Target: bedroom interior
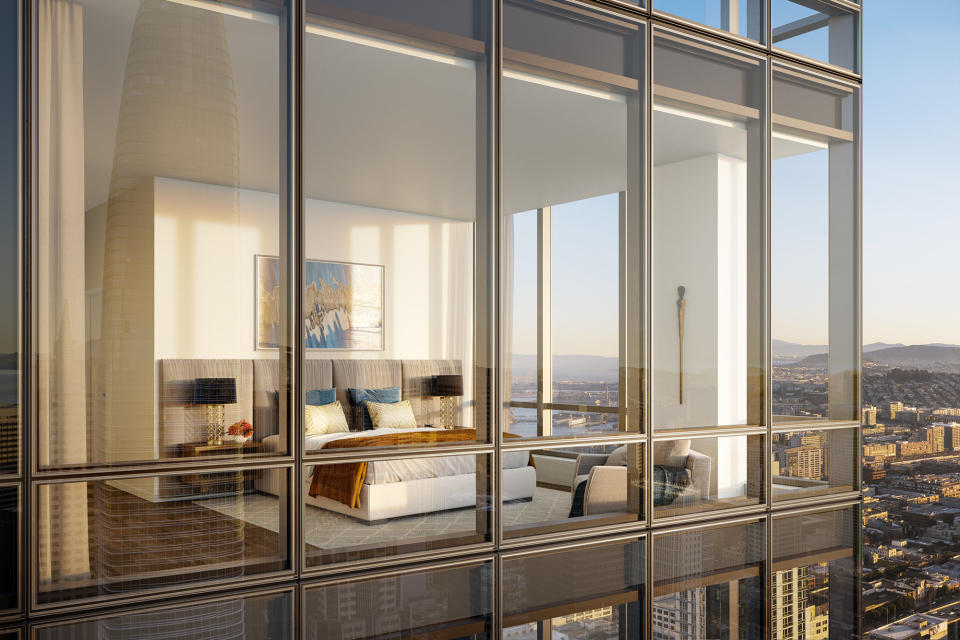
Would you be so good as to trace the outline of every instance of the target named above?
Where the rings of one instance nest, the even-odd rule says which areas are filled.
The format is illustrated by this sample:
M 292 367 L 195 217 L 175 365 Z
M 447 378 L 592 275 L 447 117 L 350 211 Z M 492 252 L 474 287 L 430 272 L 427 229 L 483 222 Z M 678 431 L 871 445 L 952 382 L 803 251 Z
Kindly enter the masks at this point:
M 852 397 L 849 371 L 836 371 L 831 419 L 767 425 L 764 160 L 822 152 L 830 136 L 785 124 L 770 146 L 766 94 L 770 62 L 753 52 L 559 0 L 509 0 L 504 6 L 501 113 L 490 114 L 490 45 L 478 1 L 456 0 L 440 11 L 432 0 L 307 0 L 302 53 L 302 128 L 298 131 L 301 201 L 290 202 L 287 149 L 283 2 L 198 0 L 41 0 L 41 43 L 38 94 L 71 122 L 40 113 L 40 153 L 60 160 L 45 171 L 38 238 L 38 374 L 36 470 L 52 476 L 36 490 L 37 604 L 84 601 L 210 581 L 257 580 L 287 571 L 373 568 L 378 559 L 488 549 L 491 544 L 626 529 L 639 522 L 686 526 L 727 509 L 742 515 L 760 504 L 852 492 L 857 433 L 840 414 Z M 767 543 L 758 521 L 689 535 L 656 534 L 669 566 L 654 565 L 653 604 L 667 611 L 699 588 L 755 591 Z M 634 541 L 544 562 L 518 555 L 502 562 L 507 575 L 563 575 L 580 605 L 598 588 L 623 621 L 642 615 L 643 545 Z M 580 612 L 575 606 L 523 601 L 518 595 L 506 627 Z M 435 571 L 435 589 L 467 594 L 489 576 L 485 566 Z M 323 585 L 306 597 L 333 608 L 346 592 Z M 393 582 L 357 581 L 355 592 L 416 590 Z M 409 623 L 384 617 L 381 632 L 400 633 Z M 442 614 L 468 620 L 484 612 L 460 610 Z M 501 142 L 493 153 L 490 127 L 495 119 Z M 590 226 L 602 229 L 606 242 L 591 243 Z M 724 579 L 699 581 L 691 576 L 713 571 Z

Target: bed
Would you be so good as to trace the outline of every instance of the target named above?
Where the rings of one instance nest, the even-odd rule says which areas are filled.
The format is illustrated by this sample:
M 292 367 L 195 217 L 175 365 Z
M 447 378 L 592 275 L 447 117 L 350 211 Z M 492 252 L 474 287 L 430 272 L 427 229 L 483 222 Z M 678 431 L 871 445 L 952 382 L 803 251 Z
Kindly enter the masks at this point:
M 477 506 L 476 455 L 461 455 L 382 460 L 367 463 L 355 500 L 334 498 L 318 488 L 317 467 L 308 467 L 303 479 L 304 500 L 307 504 L 353 517 L 370 524 L 379 524 L 391 518 Z M 536 486 L 536 474 L 527 452 L 506 452 L 503 459 L 503 500 L 532 500 Z M 376 429 L 369 431 L 306 437 L 306 451 L 320 451 L 330 442 L 392 435 L 400 433 L 424 433 L 438 430 L 427 428 L 412 429 Z M 276 474 L 266 474 L 257 484 L 258 490 L 275 495 L 281 494 Z M 279 435 L 265 438 L 263 445 L 267 450 L 276 450 L 280 444 Z M 349 466 L 343 464 L 322 465 L 331 468 Z
M 408 459 L 393 459 L 367 463 L 354 500 L 336 500 L 320 491 L 309 492 L 315 473 L 311 466 L 303 479 L 306 504 L 346 515 L 373 524 L 392 518 L 477 506 L 476 456 L 435 456 Z M 264 452 L 278 452 L 282 448 L 277 419 L 278 364 L 276 359 L 204 360 L 169 359 L 160 361 L 161 445 L 174 450 L 184 443 L 203 439 L 203 412 L 189 403 L 189 392 L 196 377 L 236 377 L 238 403 L 226 406 L 226 424 L 242 419 L 252 419 L 255 437 Z M 406 434 L 440 434 L 445 431 L 425 426 L 439 421 L 439 400 L 428 393 L 431 375 L 461 373 L 459 360 L 397 360 L 375 359 L 354 360 L 310 359 L 304 364 L 304 389 L 337 388 L 337 398 L 345 408 L 350 406 L 347 389 L 401 386 L 403 399 L 410 401 L 417 421 L 417 429 L 379 429 L 363 431 L 350 410 L 345 411 L 351 432 L 306 437 L 306 451 L 313 452 L 331 446 L 343 449 L 346 440 Z M 504 501 L 533 499 L 537 476 L 526 452 L 505 453 L 502 485 Z M 255 489 L 275 496 L 285 493 L 279 485 L 282 474 L 264 474 L 255 482 Z M 458 424 L 469 424 L 469 407 L 458 406 L 454 415 Z M 173 495 L 183 492 L 171 478 L 161 489 Z

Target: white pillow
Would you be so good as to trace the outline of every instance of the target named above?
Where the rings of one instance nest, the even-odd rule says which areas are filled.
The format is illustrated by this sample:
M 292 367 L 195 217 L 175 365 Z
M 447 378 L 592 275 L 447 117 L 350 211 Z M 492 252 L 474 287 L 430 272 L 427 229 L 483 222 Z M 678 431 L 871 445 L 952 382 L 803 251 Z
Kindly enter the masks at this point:
M 332 433 L 349 432 L 349 428 L 340 401 L 324 405 L 306 405 L 305 430 L 306 435 L 320 435 Z
M 417 428 L 417 423 L 409 401 L 405 400 L 394 403 L 380 403 L 367 401 L 366 406 L 374 429 L 387 428 Z

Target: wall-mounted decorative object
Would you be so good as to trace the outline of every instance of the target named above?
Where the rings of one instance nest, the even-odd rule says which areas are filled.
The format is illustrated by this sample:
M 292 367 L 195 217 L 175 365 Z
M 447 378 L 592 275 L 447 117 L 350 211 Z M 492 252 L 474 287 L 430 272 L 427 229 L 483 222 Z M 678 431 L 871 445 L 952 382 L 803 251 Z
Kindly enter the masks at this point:
M 306 260 L 304 267 L 304 316 L 303 320 L 305 348 L 314 349 L 380 350 L 384 348 L 383 325 L 384 269 L 383 265 L 373 265 L 313 260 Z M 279 347 L 280 325 L 280 269 L 279 258 L 271 256 L 256 256 L 257 306 L 257 349 L 270 349 Z

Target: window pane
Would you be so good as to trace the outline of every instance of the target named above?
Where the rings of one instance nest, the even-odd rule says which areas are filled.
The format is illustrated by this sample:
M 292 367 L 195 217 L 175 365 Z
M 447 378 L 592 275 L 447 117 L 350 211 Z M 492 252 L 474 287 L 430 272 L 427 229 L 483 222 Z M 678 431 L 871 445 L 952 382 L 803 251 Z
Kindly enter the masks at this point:
M 758 41 L 764 41 L 763 0 L 654 0 L 654 9 L 665 12 L 715 28 Z
M 109 638 L 176 638 L 184 640 L 198 640 L 208 638 L 261 638 L 265 640 L 284 640 L 293 636 L 292 601 L 290 592 L 272 595 L 248 596 L 213 602 L 198 602 L 185 606 L 147 611 L 138 611 L 80 622 L 70 622 L 39 628 L 36 633 L 37 640 L 101 640 Z
M 19 336 L 18 332 L 20 311 L 18 293 L 20 253 L 19 249 L 18 170 L 18 48 L 18 3 L 5 3 L 0 9 L 0 104 L 0 211 L 0 474 L 13 474 L 18 472 L 19 446 L 19 397 L 18 393 L 19 375 Z
M 391 575 L 326 586 L 304 587 L 303 602 L 305 629 L 304 637 L 313 640 L 332 638 L 469 638 L 473 640 L 486 640 L 492 637 L 492 565 L 485 563 L 454 568 L 434 569 L 427 568 L 417 573 Z
M 303 480 L 305 505 L 302 519 L 307 561 L 310 566 L 366 559 L 484 542 L 490 540 L 490 485 L 491 455 L 445 455 L 419 458 L 376 460 L 359 463 L 324 464 L 306 467 Z M 520 498 L 528 498 L 534 494 L 535 477 L 531 466 L 517 472 L 516 490 Z M 260 490 L 271 493 L 269 486 Z
M 764 61 L 660 30 L 655 40 L 653 268 L 654 426 L 659 429 L 762 423 L 763 377 L 762 247 L 763 139 L 762 114 L 764 78 Z
M 779 518 L 774 519 L 773 610 L 775 637 L 822 638 L 828 640 L 855 637 L 858 625 L 857 563 L 855 551 L 858 521 L 855 509 L 844 509 L 837 511 Z
M 492 283 L 486 277 L 491 246 L 486 167 L 487 143 L 488 6 L 478 0 L 421 0 L 399 3 L 372 0 L 325 2 L 308 0 L 304 48 L 304 333 L 308 366 L 331 367 L 330 377 L 319 377 L 306 388 L 308 407 L 332 403 L 317 392 L 332 388 L 343 409 L 347 431 L 370 432 L 336 437 L 353 443 L 321 444 L 311 426 L 314 409 L 307 409 L 307 451 L 346 446 L 428 445 L 488 439 L 489 409 L 486 405 L 492 327 L 488 321 Z M 398 406 L 379 410 L 368 408 L 367 401 Z M 408 429 L 398 440 L 395 429 Z
M 105 481 L 73 482 L 37 486 L 37 567 L 39 603 L 47 603 L 173 587 L 203 581 L 234 581 L 255 574 L 280 571 L 289 567 L 286 526 L 287 470 L 275 470 L 187 473 L 176 476 L 178 490 L 163 501 L 152 500 L 161 477 L 121 478 Z M 279 498 L 263 495 L 255 490 L 264 485 L 278 489 Z
M 757 504 L 763 501 L 763 435 L 736 435 L 705 438 L 658 441 L 654 443 L 653 495 L 654 515 L 659 518 L 719 509 L 740 507 Z
M 771 309 L 773 373 L 772 384 L 774 422 L 783 423 L 837 420 L 860 421 L 860 408 L 853 405 L 856 393 L 856 366 L 860 346 L 856 331 L 857 242 L 859 231 L 856 210 L 856 155 L 855 124 L 858 94 L 854 88 L 835 82 L 826 82 L 785 67 L 775 71 L 773 93 L 771 276 Z
M 641 87 L 644 39 L 641 25 L 571 4 L 512 1 L 504 4 L 503 159 L 502 290 L 501 294 L 503 385 L 509 391 L 504 421 L 506 432 L 517 437 L 570 437 L 640 431 L 641 189 Z
M 771 462 L 773 477 L 773 500 L 781 500 L 855 490 L 856 465 L 860 463 L 857 451 L 856 429 L 832 429 L 773 433 L 773 458 Z M 882 456 L 879 467 L 883 468 Z
M 738 638 L 759 639 L 764 637 L 765 619 L 764 592 L 766 523 L 760 521 L 656 536 L 653 543 L 654 569 L 653 636 L 689 640 L 704 638 L 731 640 Z
M 38 342 L 38 456 L 41 467 L 123 463 L 197 456 L 255 454 L 265 449 L 264 438 L 278 434 L 280 450 L 285 451 L 286 361 L 281 361 L 285 312 L 286 225 L 280 209 L 280 19 L 283 3 L 261 3 L 254 9 L 232 7 L 230 3 L 105 0 L 43 0 L 38 11 L 39 198 L 37 227 L 36 335 Z M 253 438 L 241 445 L 247 426 L 252 424 Z M 272 264 L 260 264 L 257 255 L 274 256 Z
M 588 447 L 507 451 L 503 453 L 502 483 L 504 498 L 501 515 L 506 538 L 548 533 L 562 530 L 637 521 L 642 509 L 643 446 L 639 444 L 610 445 Z M 536 486 L 533 496 L 523 497 L 527 490 L 519 490 L 529 482 L 528 476 L 533 476 Z
M 857 23 L 859 15 L 825 2 L 821 3 L 816 0 L 773 0 L 773 45 L 784 50 L 852 70 L 857 72 Z
M 20 551 L 21 547 L 20 528 L 20 491 L 18 486 L 2 486 L 0 490 L 0 553 L 0 611 L 15 609 L 19 606 L 20 564 Z
M 555 638 L 615 640 L 621 638 L 644 637 L 642 630 L 644 555 L 643 542 L 635 542 L 599 545 L 567 551 L 504 559 L 503 566 L 504 638 L 523 640 L 538 640 L 542 638 Z

